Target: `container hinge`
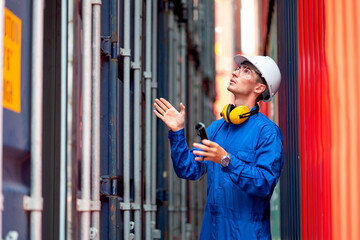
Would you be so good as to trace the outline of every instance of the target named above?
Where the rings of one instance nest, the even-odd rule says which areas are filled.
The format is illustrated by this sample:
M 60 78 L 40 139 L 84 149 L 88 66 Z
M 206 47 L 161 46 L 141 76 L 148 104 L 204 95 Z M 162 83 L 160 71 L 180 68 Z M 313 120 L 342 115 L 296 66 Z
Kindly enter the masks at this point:
M 120 48 L 120 55 L 126 57 L 130 57 L 131 55 L 131 49 Z
M 5 240 L 18 240 L 19 235 L 18 232 L 14 231 L 12 231 L 8 232 L 8 233 L 4 239 Z
M 156 82 L 152 82 L 151 86 L 153 90 L 154 89 L 157 89 L 158 87 L 158 83 Z
M 92 5 L 102 5 L 102 0 L 93 0 L 91 1 Z
M 140 204 L 134 203 L 128 203 L 120 202 L 119 205 L 120 210 L 141 210 Z
M 153 212 L 157 211 L 157 205 L 144 204 L 144 211 L 146 212 L 150 211 L 148 212 L 155 211 Z
M 94 227 L 91 227 L 90 230 L 90 234 L 89 235 L 90 239 L 95 239 L 97 235 L 98 231 L 98 229 Z
M 156 223 L 155 221 L 151 221 L 152 229 L 152 239 L 161 239 L 161 230 L 155 228 L 156 224 Z
M 101 201 L 94 201 L 86 199 L 77 199 L 77 211 L 81 212 L 96 211 L 101 211 Z
M 120 202 L 119 205 L 120 210 L 131 210 L 131 203 Z
M 100 194 L 103 196 L 117 196 L 117 185 L 118 177 L 111 177 L 107 175 L 100 177 Z
M 101 54 L 104 56 L 111 56 L 111 37 L 109 36 L 102 36 L 101 39 L 101 47 L 100 45 L 101 50 Z
M 130 233 L 129 238 L 131 240 L 135 239 L 135 234 L 134 233 Z
M 161 230 L 157 229 L 153 229 L 152 234 L 152 238 L 155 239 L 161 239 Z
M 24 210 L 29 211 L 42 211 L 43 209 L 43 199 L 42 197 L 38 198 L 32 197 L 25 195 L 23 199 L 23 206 Z
M 152 72 L 150 71 L 144 71 L 143 75 L 145 79 L 151 79 L 152 77 Z
M 131 68 L 135 70 L 140 70 L 141 69 L 141 65 L 140 62 L 131 62 Z
M 141 210 L 141 205 L 136 203 L 131 203 L 131 209 L 134 210 Z
M 130 227 L 130 230 L 134 230 L 135 226 L 135 222 L 134 221 L 130 221 L 129 223 Z

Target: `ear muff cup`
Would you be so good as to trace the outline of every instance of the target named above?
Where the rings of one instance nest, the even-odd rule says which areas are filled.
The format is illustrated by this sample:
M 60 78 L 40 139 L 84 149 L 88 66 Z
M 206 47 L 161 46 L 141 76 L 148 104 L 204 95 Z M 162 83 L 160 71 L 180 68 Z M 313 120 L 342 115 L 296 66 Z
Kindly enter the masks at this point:
M 240 115 L 244 114 L 249 113 L 249 109 L 245 106 L 242 105 L 235 108 L 230 112 L 229 117 L 230 121 L 234 124 L 238 124 L 237 125 L 242 123 L 248 119 L 248 117 L 240 118 Z
M 224 119 L 226 122 L 236 124 L 240 124 L 247 120 L 250 115 L 249 116 L 240 118 L 240 115 L 247 114 L 249 114 L 250 111 L 249 110 L 246 106 L 241 105 L 241 106 L 236 107 L 232 104 L 227 104 L 223 109 L 221 113 L 220 114 Z
M 231 122 L 229 118 L 230 112 L 236 107 L 232 104 L 228 104 L 225 106 L 224 107 L 221 113 L 220 114 L 224 119 L 226 122 L 231 123 Z

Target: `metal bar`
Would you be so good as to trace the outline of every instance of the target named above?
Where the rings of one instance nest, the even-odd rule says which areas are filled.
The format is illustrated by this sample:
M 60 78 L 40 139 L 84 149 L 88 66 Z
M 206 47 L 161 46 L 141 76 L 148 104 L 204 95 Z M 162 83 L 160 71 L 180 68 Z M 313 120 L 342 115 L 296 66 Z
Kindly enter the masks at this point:
M 62 0 L 61 5 L 61 116 L 61 120 L 60 153 L 60 198 L 59 221 L 59 240 L 65 240 L 65 233 L 66 203 L 66 124 L 67 118 L 66 120 L 67 90 L 67 6 L 67 0 Z
M 111 21 L 111 56 L 110 71 L 109 96 L 109 103 L 110 125 L 109 127 L 110 131 L 110 144 L 109 148 L 110 158 L 110 177 L 113 178 L 117 177 L 117 173 L 116 171 L 117 167 L 116 160 L 116 129 L 117 117 L 116 112 L 117 104 L 116 106 L 117 94 L 117 66 L 118 62 L 117 55 L 118 57 L 117 48 L 118 46 L 117 21 Z M 111 13 L 110 19 L 117 19 L 117 0 L 111 0 Z
M 101 102 L 100 95 L 100 56 L 101 22 L 101 0 L 97 3 L 92 5 L 92 14 L 93 12 L 92 21 L 92 98 L 93 96 L 92 105 L 92 173 L 91 198 L 93 202 L 100 202 L 100 143 L 100 118 L 101 114 L 100 109 Z M 93 234 L 92 239 L 100 240 L 100 211 L 92 211 L 91 214 L 91 221 L 92 219 L 91 227 Z
M 181 99 L 182 103 L 186 106 L 186 94 L 187 90 L 186 85 L 186 62 L 187 64 L 186 58 L 187 60 L 186 51 L 186 38 L 185 25 L 183 22 L 180 26 L 180 52 L 182 61 L 181 64 Z M 186 216 L 187 210 L 186 185 L 187 181 L 185 180 L 181 180 L 181 233 L 182 239 L 186 240 L 186 226 L 187 220 Z
M 118 14 L 118 0 L 111 0 L 110 12 L 111 26 L 111 49 L 110 70 L 109 93 L 109 103 L 108 107 L 109 117 L 109 157 L 110 155 L 109 164 L 109 173 L 112 183 L 112 194 L 117 195 L 116 188 L 117 190 L 117 131 L 116 127 L 118 122 L 117 111 L 116 111 L 118 107 L 117 102 L 118 74 L 118 20 L 117 22 Z M 116 197 L 109 197 L 109 208 L 110 215 L 109 220 L 109 238 L 112 240 L 117 240 L 117 217 L 118 205 Z
M 158 0 L 153 0 L 152 13 L 152 33 L 153 31 L 152 38 L 152 100 L 157 97 L 157 84 L 158 86 L 157 77 L 157 30 L 158 4 Z M 152 165 L 151 196 L 151 204 L 153 209 L 157 208 L 156 207 L 156 192 L 157 184 L 156 186 L 157 166 L 157 117 L 152 113 L 151 125 L 152 124 L 151 131 L 152 129 L 151 138 L 152 136 L 151 145 L 151 157 Z M 151 216 L 152 225 L 153 225 L 155 230 L 156 222 L 156 211 L 152 211 Z
M 199 70 L 195 69 L 195 89 L 196 99 L 195 104 L 196 102 L 195 109 L 195 121 L 198 119 L 202 119 L 202 107 L 201 109 L 202 103 L 202 92 L 203 94 L 201 87 L 201 74 Z M 201 232 L 202 220 L 203 216 L 201 212 L 202 208 L 204 204 L 203 197 L 203 189 L 205 182 L 206 181 L 199 181 L 198 180 L 196 190 L 197 188 L 196 194 L 197 192 L 197 210 L 198 228 L 198 232 Z
M 130 204 L 130 10 L 130 0 L 125 0 L 124 3 L 124 49 L 125 51 L 123 55 L 123 73 L 124 79 L 123 100 L 124 118 L 123 125 L 124 123 L 123 142 L 123 160 L 124 196 L 124 204 Z M 126 240 L 130 238 L 130 210 L 126 209 L 124 211 L 124 239 Z
M 32 54 L 31 77 L 31 145 L 30 149 L 31 155 L 31 186 L 30 190 L 31 198 L 35 201 L 42 201 L 42 127 L 43 81 L 43 27 L 44 5 L 44 1 L 40 0 L 34 0 L 33 5 L 32 38 Z M 42 232 L 41 228 L 42 224 L 42 209 L 38 209 L 36 210 L 32 210 L 30 214 L 30 239 L 39 240 L 42 238 Z
M 197 228 L 197 223 L 196 198 L 196 194 L 197 190 L 196 186 L 198 181 L 191 181 L 190 184 L 190 198 L 191 196 L 190 205 L 190 214 L 193 235 L 190 237 L 197 239 L 200 237 L 195 235 Z M 195 117 L 194 106 L 195 100 L 194 98 L 195 94 L 194 81 L 190 81 L 189 84 L 189 103 L 188 110 L 189 114 L 188 119 L 190 126 L 194 126 L 195 121 Z M 189 61 L 189 79 L 194 79 L 195 81 L 194 70 L 194 63 L 193 61 Z M 190 137 L 190 142 L 193 142 L 195 140 L 194 135 L 196 135 L 195 132 L 194 128 L 191 128 L 187 131 L 189 131 Z M 191 23 L 191 18 L 189 20 Z
M 169 32 L 168 30 L 169 48 L 169 86 L 168 90 L 169 92 L 169 99 L 172 104 L 174 104 L 173 99 L 174 101 L 173 91 L 174 87 L 173 68 L 174 56 L 172 56 L 173 50 L 173 31 L 174 33 L 173 24 L 174 19 L 173 13 L 173 9 L 169 7 L 168 22 L 168 26 Z M 169 205 L 168 204 L 169 218 L 169 240 L 173 239 L 174 219 L 174 194 L 173 192 L 174 188 L 173 183 L 174 179 L 174 175 L 173 164 L 171 159 L 171 155 L 170 150 L 168 156 L 169 161 L 168 176 L 169 176 L 168 193 L 169 197 L 168 201 Z
M 142 200 L 141 191 L 141 151 L 141 134 L 142 130 L 141 119 L 141 91 L 140 86 L 141 80 L 140 65 L 141 39 L 140 35 L 141 21 L 141 4 L 140 0 L 135 0 L 134 7 L 134 67 L 133 65 L 134 73 L 134 201 L 136 205 L 140 206 Z M 138 240 L 142 239 L 141 235 L 142 231 L 141 209 L 139 209 L 134 212 L 135 227 L 134 225 L 135 239 Z
M 178 51 L 179 47 L 178 42 L 179 35 L 179 31 L 177 17 L 173 14 L 173 33 L 171 41 L 173 42 L 172 47 L 173 45 L 172 52 L 172 58 L 175 60 L 172 62 L 173 74 L 171 78 L 173 81 L 174 87 L 170 90 L 172 90 L 172 103 L 177 107 L 179 106 L 180 98 L 180 80 L 178 74 L 178 68 L 180 64 Z M 172 183 L 173 191 L 173 200 L 174 212 L 173 216 L 174 220 L 174 224 L 173 227 L 175 231 L 173 233 L 175 237 L 180 237 L 181 225 L 181 221 L 177 221 L 180 217 L 181 194 L 180 189 L 181 183 L 181 179 L 174 174 L 173 175 L 173 179 Z
M 145 82 L 145 102 L 146 106 L 145 109 L 145 113 L 147 121 L 145 123 L 145 171 L 146 171 L 145 178 L 145 189 L 146 195 L 145 202 L 145 206 L 146 211 L 145 216 L 145 226 L 146 240 L 150 240 L 152 238 L 151 229 L 151 188 L 151 172 L 152 167 L 151 154 L 151 112 L 152 108 L 151 93 L 151 69 L 152 71 L 151 65 L 152 47 L 151 42 L 152 20 L 151 16 L 152 12 L 152 0 L 146 0 L 146 17 L 145 21 L 146 23 L 145 60 L 145 70 L 144 74 Z
M 88 70 L 91 69 L 91 14 L 92 16 L 91 7 L 91 2 L 87 1 L 82 1 L 82 39 L 83 43 L 82 58 L 82 128 L 81 137 L 82 141 L 81 154 L 81 200 L 90 202 L 90 182 L 91 160 L 91 97 L 91 72 Z M 90 209 L 80 212 L 80 239 L 89 240 L 90 218 Z
M 3 173 L 2 175 L 3 169 L 3 66 L 3 55 L 4 53 L 3 38 L 0 38 L 0 91 L 0 238 L 2 238 L 2 214 L 4 206 L 4 198 L 2 190 L 3 188 Z M 0 36 L 4 36 L 4 18 L 5 0 L 1 0 L 0 3 Z
M 73 0 L 68 0 L 67 23 L 67 108 L 67 121 L 66 152 L 66 193 L 66 239 L 73 239 L 76 233 L 73 231 L 74 213 L 74 200 L 76 197 L 73 193 L 73 187 L 76 183 L 74 185 L 73 178 L 73 161 L 74 163 L 73 154 L 73 103 L 74 105 L 73 96 L 73 71 L 74 53 L 73 55 L 74 47 L 74 33 L 73 29 L 74 25 L 74 5 Z

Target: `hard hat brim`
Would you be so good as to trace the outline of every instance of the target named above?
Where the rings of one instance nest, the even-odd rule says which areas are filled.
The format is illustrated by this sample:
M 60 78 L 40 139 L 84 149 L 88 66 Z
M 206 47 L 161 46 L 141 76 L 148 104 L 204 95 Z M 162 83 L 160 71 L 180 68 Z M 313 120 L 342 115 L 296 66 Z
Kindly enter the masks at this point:
M 239 66 L 243 63 L 247 61 L 250 62 L 251 62 L 249 59 L 242 55 L 236 55 L 234 58 L 234 60 L 237 65 L 238 66 Z

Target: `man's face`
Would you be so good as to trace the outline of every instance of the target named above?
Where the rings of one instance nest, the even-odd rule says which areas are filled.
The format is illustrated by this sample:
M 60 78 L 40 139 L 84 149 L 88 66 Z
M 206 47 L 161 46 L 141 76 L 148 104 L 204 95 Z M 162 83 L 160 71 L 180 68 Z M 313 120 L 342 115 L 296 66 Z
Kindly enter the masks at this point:
M 227 90 L 237 96 L 239 95 L 242 96 L 248 96 L 253 92 L 255 88 L 259 83 L 256 82 L 257 73 L 249 66 L 247 65 L 242 65 L 238 67 L 232 72 L 232 76 L 228 85 Z

